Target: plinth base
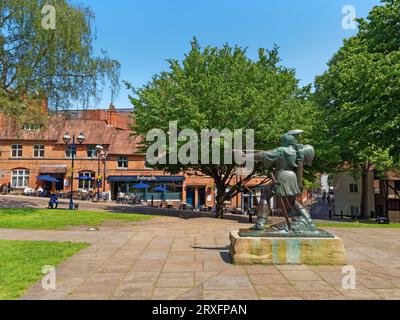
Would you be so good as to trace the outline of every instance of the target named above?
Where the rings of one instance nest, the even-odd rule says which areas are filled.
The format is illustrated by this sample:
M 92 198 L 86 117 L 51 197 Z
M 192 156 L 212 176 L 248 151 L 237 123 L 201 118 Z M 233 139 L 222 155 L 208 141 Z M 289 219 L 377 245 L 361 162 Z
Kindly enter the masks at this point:
M 294 265 L 302 264 L 309 265 L 346 265 L 346 259 L 344 247 L 342 239 L 337 237 L 331 238 L 306 238 L 252 237 L 239 237 L 239 231 L 232 231 L 230 237 L 231 242 L 230 249 L 231 258 L 235 264 L 265 264 L 270 265 L 274 264 L 279 265 L 283 264 Z

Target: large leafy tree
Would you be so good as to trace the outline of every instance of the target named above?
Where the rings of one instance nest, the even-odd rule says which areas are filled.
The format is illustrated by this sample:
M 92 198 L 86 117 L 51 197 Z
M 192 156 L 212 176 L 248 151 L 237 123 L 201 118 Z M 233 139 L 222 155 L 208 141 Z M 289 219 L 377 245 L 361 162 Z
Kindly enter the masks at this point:
M 157 128 L 167 132 L 170 121 L 178 121 L 178 130 L 189 128 L 194 130 L 200 135 L 202 129 L 216 129 L 221 131 L 225 128 L 232 129 L 253 129 L 255 133 L 255 147 L 263 150 L 276 147 L 282 134 L 294 128 L 300 128 L 310 131 L 313 117 L 313 104 L 307 100 L 309 88 L 300 88 L 294 70 L 280 66 L 277 47 L 269 51 L 260 48 L 257 62 L 248 58 L 244 49 L 225 45 L 221 48 L 209 47 L 201 48 L 198 42 L 195 38 L 191 43 L 191 51 L 185 55 L 184 61 L 169 60 L 169 70 L 156 75 L 148 84 L 141 88 L 132 88 L 134 93 L 131 99 L 134 108 L 134 133 L 144 136 L 152 129 Z M 169 172 L 174 173 L 190 171 L 200 172 L 213 178 L 215 182 L 217 217 L 223 217 L 223 202 L 236 194 L 256 173 L 260 174 L 259 168 L 246 174 L 238 181 L 234 178 L 237 172 L 235 164 L 229 164 L 222 160 L 221 164 L 199 165 L 170 164 L 154 166 Z M 152 143 L 144 141 L 144 150 Z M 225 144 L 221 141 L 221 150 Z
M 366 19 L 359 19 L 359 31 L 355 37 L 345 40 L 343 45 L 328 64 L 329 70 L 316 79 L 316 102 L 320 107 L 321 117 L 325 131 L 324 139 L 329 143 L 331 151 L 335 148 L 341 162 L 347 162 L 355 174 L 362 177 L 362 191 L 361 210 L 363 215 L 367 215 L 367 173 L 373 166 L 383 172 L 394 166 L 399 158 L 400 144 L 400 100 L 400 0 L 383 0 L 383 5 L 374 7 Z
M 16 116 L 22 114 L 31 99 L 47 97 L 51 106 L 55 108 L 66 108 L 73 102 L 88 105 L 92 100 L 98 98 L 106 80 L 110 81 L 113 90 L 118 88 L 119 68 L 119 63 L 107 57 L 104 51 L 100 57 L 94 54 L 92 44 L 95 36 L 92 27 L 94 15 L 89 8 L 73 5 L 67 0 L 1 0 L 0 5 L 0 110 Z M 43 9 L 45 5 L 52 5 L 55 11 Z

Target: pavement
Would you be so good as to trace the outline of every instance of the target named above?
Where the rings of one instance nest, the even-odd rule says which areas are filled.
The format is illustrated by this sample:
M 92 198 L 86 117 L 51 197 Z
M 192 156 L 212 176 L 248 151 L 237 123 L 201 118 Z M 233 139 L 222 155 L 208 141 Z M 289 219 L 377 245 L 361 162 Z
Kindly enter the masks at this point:
M 356 273 L 356 290 L 346 290 L 342 288 L 343 275 L 342 267 L 326 266 L 285 265 L 281 266 L 238 266 L 231 264 L 228 247 L 230 230 L 251 226 L 243 220 L 228 219 L 224 220 L 207 217 L 183 218 L 178 216 L 159 216 L 149 220 L 122 227 L 106 224 L 97 232 L 89 232 L 85 230 L 43 231 L 0 229 L 0 239 L 17 240 L 39 240 L 85 242 L 91 245 L 66 261 L 56 269 L 57 289 L 49 291 L 42 288 L 40 282 L 31 287 L 21 299 L 28 300 L 57 300 L 61 299 L 84 300 L 146 300 L 150 299 L 173 300 L 201 300 L 205 299 L 240 300 L 261 300 L 370 299 L 400 299 L 400 234 L 398 229 L 368 229 L 328 228 L 344 240 L 349 265 L 354 266 Z M 5 206 L 7 201 L 19 201 L 1 197 L 0 204 Z

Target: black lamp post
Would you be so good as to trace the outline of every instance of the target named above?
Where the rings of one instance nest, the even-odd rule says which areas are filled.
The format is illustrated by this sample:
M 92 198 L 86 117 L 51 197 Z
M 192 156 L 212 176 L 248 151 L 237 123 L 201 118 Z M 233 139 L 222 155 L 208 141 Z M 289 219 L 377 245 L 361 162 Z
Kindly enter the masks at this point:
M 76 149 L 75 136 L 74 134 L 72 138 L 71 151 L 71 166 L 70 187 L 70 199 L 69 208 L 70 210 L 74 210 L 75 208 L 73 200 L 73 194 L 74 170 L 74 166 L 76 154 Z M 70 143 L 71 139 L 70 135 L 67 132 L 63 138 L 63 139 L 67 146 Z M 84 136 L 81 132 L 77 138 L 78 143 L 81 144 L 85 141 L 85 137 Z
M 106 190 L 106 166 L 107 162 L 108 150 L 106 147 L 105 150 L 103 152 L 103 157 L 102 155 L 103 161 L 103 192 L 107 191 Z
M 98 173 L 96 181 L 97 185 L 97 200 L 100 201 L 100 196 L 101 178 L 101 169 L 100 165 L 104 152 L 104 147 L 100 145 L 97 145 L 96 148 L 98 163 Z

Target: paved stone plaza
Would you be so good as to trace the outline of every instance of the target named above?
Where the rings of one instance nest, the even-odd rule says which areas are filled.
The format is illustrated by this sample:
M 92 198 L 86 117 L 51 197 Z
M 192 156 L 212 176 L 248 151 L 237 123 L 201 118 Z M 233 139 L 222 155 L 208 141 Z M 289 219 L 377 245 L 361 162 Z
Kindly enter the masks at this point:
M 191 299 L 195 300 L 208 299 L 400 299 L 400 234 L 398 229 L 328 229 L 343 238 L 349 261 L 357 270 L 357 290 L 342 290 L 342 267 L 322 266 L 235 266 L 231 264 L 228 250 L 230 230 L 251 226 L 231 219 L 219 220 L 205 217 L 186 219 L 162 216 L 133 225 L 119 226 L 108 224 L 101 228 L 99 232 L 87 232 L 84 228 L 67 231 L 37 231 L 0 229 L 0 239 L 65 241 L 86 242 L 92 244 L 57 268 L 57 291 L 44 291 L 39 283 L 30 288 L 21 299 Z

